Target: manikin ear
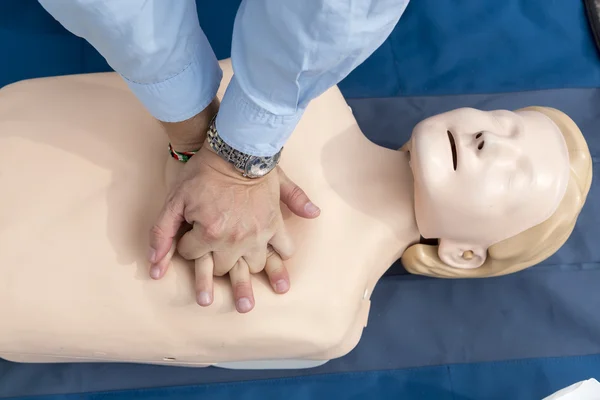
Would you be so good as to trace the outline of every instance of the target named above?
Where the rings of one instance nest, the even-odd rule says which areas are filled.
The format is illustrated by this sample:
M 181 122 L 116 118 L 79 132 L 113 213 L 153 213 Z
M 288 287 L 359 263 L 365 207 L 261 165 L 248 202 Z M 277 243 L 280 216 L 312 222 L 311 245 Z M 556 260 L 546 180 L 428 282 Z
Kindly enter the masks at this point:
M 470 269 L 478 268 L 485 262 L 487 255 L 487 248 L 483 246 L 458 242 L 446 239 L 440 239 L 438 247 L 438 256 L 444 263 L 453 268 Z

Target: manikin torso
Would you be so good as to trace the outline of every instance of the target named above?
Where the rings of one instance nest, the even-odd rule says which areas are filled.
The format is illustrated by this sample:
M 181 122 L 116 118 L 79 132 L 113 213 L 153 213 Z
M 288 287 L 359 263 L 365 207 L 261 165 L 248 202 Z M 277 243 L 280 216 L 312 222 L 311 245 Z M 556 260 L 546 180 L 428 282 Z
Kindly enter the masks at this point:
M 249 314 L 236 313 L 228 278 L 217 278 L 213 305 L 204 309 L 195 303 L 192 264 L 176 256 L 164 280 L 151 281 L 145 256 L 149 230 L 165 198 L 165 163 L 175 163 L 166 152 L 166 138 L 159 124 L 151 118 L 115 74 L 98 74 L 23 82 L 0 90 L 0 198 L 0 357 L 22 361 L 101 360 L 198 365 L 254 360 L 326 360 L 346 354 L 356 345 L 367 322 L 370 292 L 385 271 L 419 235 L 414 221 L 412 179 L 406 153 L 384 149 L 366 140 L 338 89 L 334 88 L 312 102 L 283 152 L 281 167 L 323 210 L 316 220 L 303 220 L 283 211 L 298 251 L 287 263 L 292 287 L 286 295 L 276 295 L 262 274 L 252 277 L 256 306 Z M 225 75 L 219 95 L 223 93 L 232 71 L 229 62 L 222 62 Z

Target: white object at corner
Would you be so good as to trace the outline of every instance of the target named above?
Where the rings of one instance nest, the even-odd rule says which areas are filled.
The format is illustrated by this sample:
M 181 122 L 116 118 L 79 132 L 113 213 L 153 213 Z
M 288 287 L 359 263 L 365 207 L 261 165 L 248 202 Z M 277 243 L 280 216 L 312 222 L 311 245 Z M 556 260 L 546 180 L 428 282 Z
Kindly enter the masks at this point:
M 600 383 L 594 378 L 575 383 L 543 399 L 544 400 L 600 400 Z

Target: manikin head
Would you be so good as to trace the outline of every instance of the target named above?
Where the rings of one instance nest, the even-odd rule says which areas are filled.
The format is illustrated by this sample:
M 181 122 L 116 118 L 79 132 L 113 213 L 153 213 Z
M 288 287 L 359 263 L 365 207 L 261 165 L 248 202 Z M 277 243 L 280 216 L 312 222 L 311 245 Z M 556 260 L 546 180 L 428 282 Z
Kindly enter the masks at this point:
M 566 241 L 574 226 L 590 187 L 592 166 L 590 154 L 583 136 L 571 119 L 558 110 L 538 106 L 513 112 L 501 110 L 488 112 L 467 108 L 458 109 L 426 119 L 415 127 L 410 141 L 403 149 L 410 151 L 410 162 L 414 177 L 415 203 L 415 216 L 420 233 L 425 239 L 438 239 L 437 246 L 421 244 L 411 246 L 401 258 L 408 272 L 427 275 L 449 277 L 476 277 L 500 275 L 517 271 L 538 263 L 553 254 Z

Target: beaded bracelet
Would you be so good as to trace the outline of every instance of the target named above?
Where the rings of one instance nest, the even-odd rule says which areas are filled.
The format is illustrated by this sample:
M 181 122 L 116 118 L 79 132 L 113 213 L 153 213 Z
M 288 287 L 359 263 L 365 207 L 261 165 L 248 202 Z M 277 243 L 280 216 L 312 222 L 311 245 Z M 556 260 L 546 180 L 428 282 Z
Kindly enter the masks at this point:
M 200 150 L 193 151 L 189 151 L 181 152 L 174 150 L 170 142 L 169 144 L 169 151 L 171 156 L 175 159 L 179 161 L 184 163 L 186 162 Z

